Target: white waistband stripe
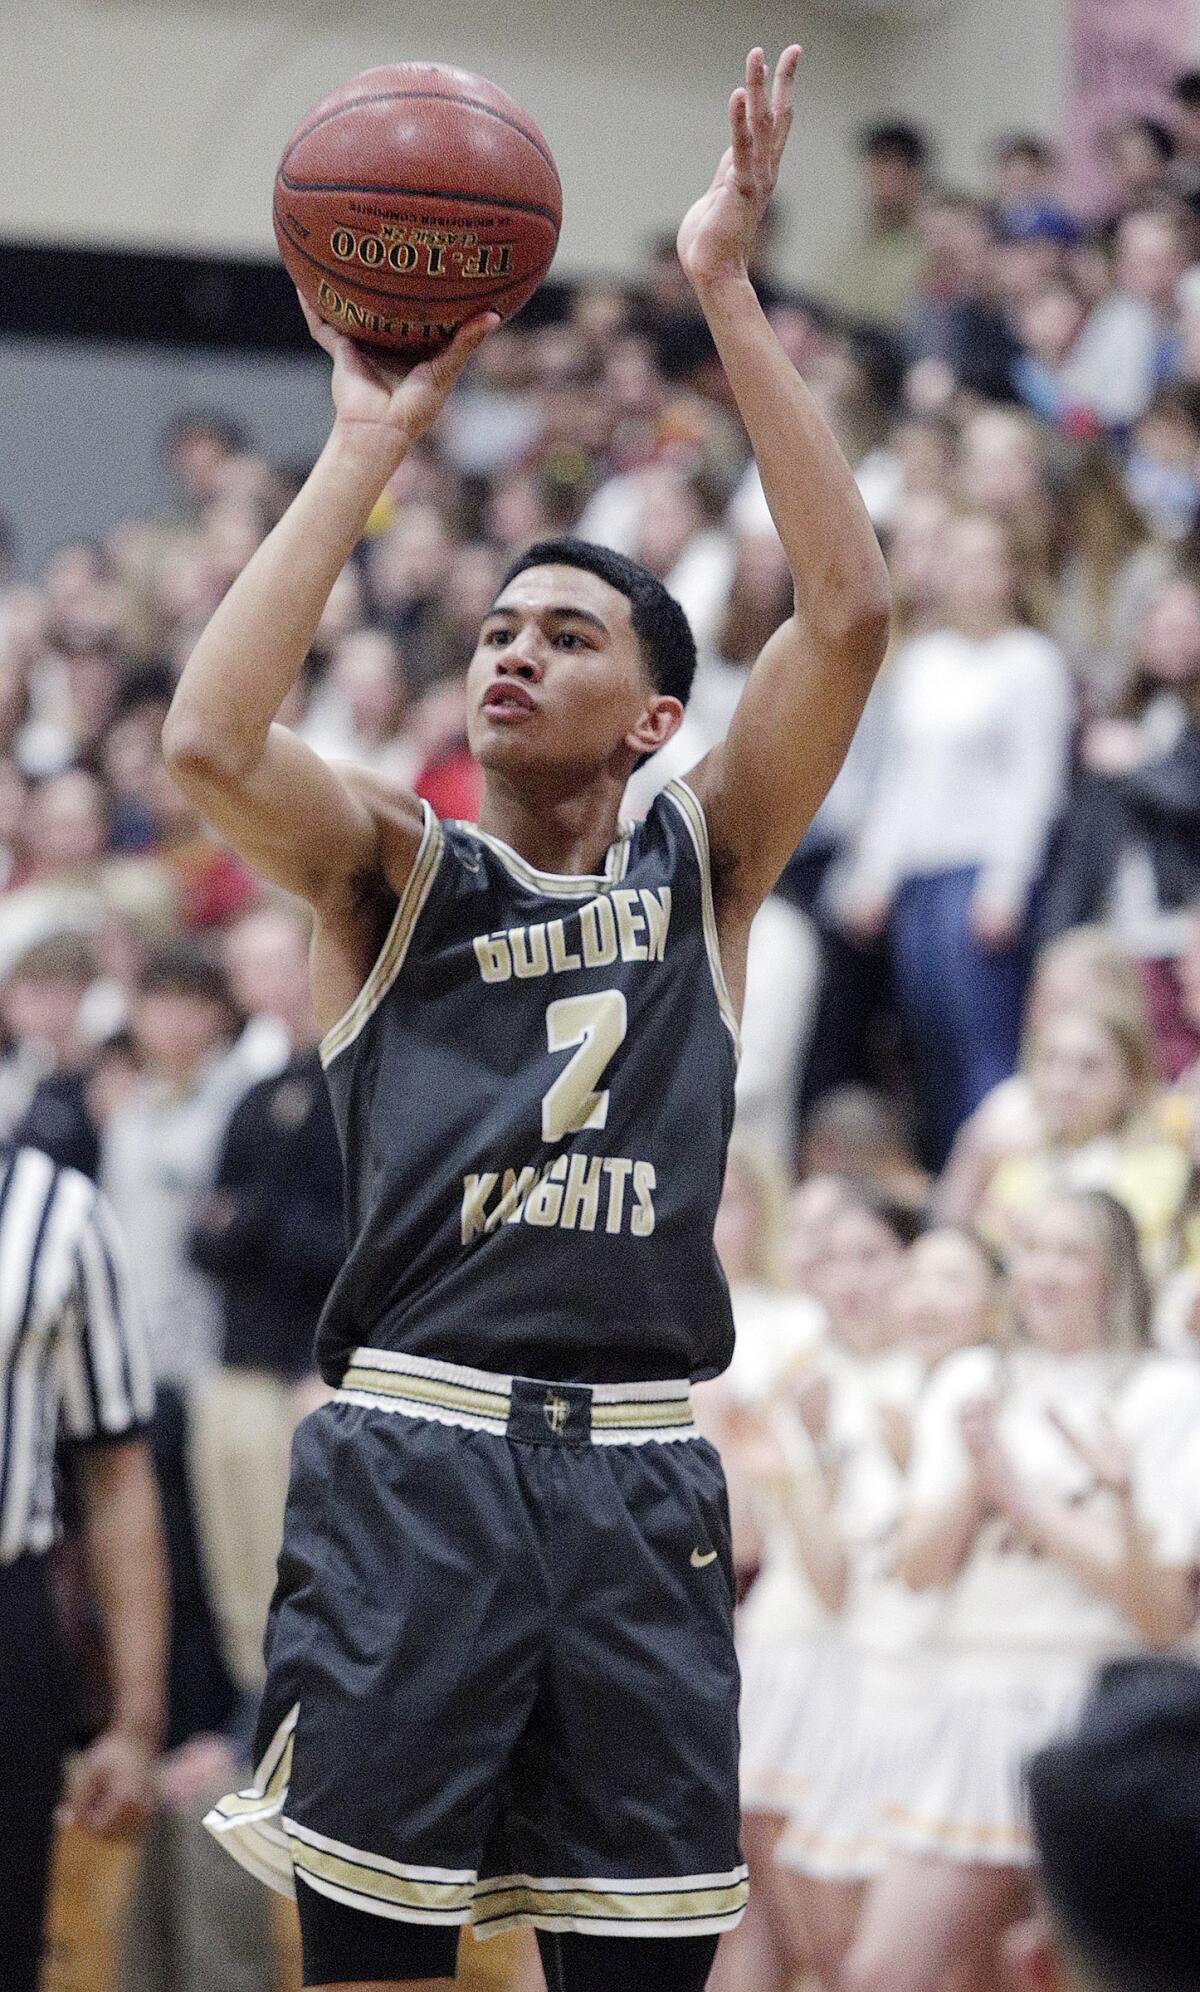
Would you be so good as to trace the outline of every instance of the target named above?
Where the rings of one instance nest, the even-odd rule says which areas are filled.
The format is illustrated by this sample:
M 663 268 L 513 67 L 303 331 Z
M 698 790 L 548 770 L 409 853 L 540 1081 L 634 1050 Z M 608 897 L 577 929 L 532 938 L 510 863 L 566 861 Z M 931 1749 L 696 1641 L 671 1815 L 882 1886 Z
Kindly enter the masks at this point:
M 393 1351 L 361 1347 L 353 1352 L 335 1400 L 501 1436 L 508 1430 L 516 1384 L 544 1391 L 549 1405 L 558 1391 L 573 1392 L 580 1386 L 562 1386 L 536 1379 L 520 1379 Z M 673 1380 L 589 1386 L 592 1444 L 660 1442 L 697 1437 L 687 1381 Z

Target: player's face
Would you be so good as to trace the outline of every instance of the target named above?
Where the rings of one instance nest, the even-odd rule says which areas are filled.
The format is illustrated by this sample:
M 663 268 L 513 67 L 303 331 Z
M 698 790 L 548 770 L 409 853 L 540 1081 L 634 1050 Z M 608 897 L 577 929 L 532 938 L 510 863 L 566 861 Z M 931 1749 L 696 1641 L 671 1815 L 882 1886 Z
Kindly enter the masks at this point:
M 468 738 L 472 752 L 485 769 L 516 773 L 557 771 L 569 781 L 589 781 L 608 768 L 622 777 L 632 770 L 633 758 L 662 744 L 683 717 L 679 702 L 656 693 L 649 682 L 626 596 L 596 576 L 570 566 L 550 565 L 526 570 L 502 591 L 484 623 L 468 675 Z

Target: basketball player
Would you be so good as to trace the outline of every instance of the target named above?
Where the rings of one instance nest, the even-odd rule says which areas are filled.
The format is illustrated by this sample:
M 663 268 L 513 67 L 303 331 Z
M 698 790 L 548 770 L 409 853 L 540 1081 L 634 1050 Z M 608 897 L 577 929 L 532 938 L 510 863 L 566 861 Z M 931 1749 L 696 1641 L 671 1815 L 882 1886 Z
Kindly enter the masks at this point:
M 254 1784 L 209 1815 L 237 1857 L 298 1897 L 308 1986 L 405 1989 L 454 1976 L 457 1933 L 532 1924 L 555 1992 L 698 1992 L 747 1892 L 737 1841 L 737 1688 L 726 1506 L 717 1456 L 693 1434 L 686 1379 L 717 1374 L 729 1360 L 732 1317 L 711 1241 L 732 1106 L 748 925 L 840 765 L 885 646 L 888 594 L 883 562 L 846 463 L 761 312 L 745 269 L 788 136 L 798 49 L 786 50 L 772 83 L 757 49 L 731 102 L 732 143 L 678 243 L 743 416 L 795 579 L 795 612 L 765 647 L 725 742 L 632 829 L 617 822 L 627 777 L 679 727 L 695 658 L 686 618 L 656 580 L 631 562 L 574 541 L 543 543 L 512 564 L 468 672 L 471 744 L 487 778 L 480 828 L 446 823 L 384 779 L 324 763 L 272 720 L 301 670 L 324 603 L 382 490 L 495 320 L 477 318 L 441 357 L 397 379 L 322 325 L 312 331 L 333 358 L 336 415 L 330 440 L 296 501 L 225 598 L 184 672 L 164 735 L 174 777 L 253 866 L 314 905 L 313 985 L 346 1164 L 350 1252 L 319 1329 L 319 1362 L 337 1397 L 303 1422 L 296 1441 Z

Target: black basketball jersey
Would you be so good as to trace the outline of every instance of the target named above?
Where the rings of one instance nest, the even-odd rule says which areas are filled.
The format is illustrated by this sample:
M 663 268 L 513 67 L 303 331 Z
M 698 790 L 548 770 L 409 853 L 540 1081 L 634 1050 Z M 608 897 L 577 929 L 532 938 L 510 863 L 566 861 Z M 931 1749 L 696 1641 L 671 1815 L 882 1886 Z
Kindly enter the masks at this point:
M 324 1378 L 337 1386 L 355 1346 L 369 1345 L 497 1372 L 589 1383 L 714 1376 L 728 1364 L 734 1339 L 728 1292 L 712 1243 L 733 1111 L 738 1027 L 720 967 L 704 811 L 686 784 L 671 782 L 642 823 L 623 827 L 599 876 L 542 874 L 501 841 L 467 824 L 439 823 L 428 808 L 416 862 L 377 962 L 354 1004 L 323 1041 L 322 1053 L 345 1160 L 349 1256 L 328 1300 L 317 1336 Z

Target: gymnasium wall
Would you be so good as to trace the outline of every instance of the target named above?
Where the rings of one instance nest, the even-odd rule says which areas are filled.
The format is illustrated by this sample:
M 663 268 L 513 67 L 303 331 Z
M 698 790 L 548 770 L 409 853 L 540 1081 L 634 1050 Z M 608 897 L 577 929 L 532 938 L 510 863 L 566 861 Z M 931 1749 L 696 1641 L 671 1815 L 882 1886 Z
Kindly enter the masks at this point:
M 909 27 L 869 19 L 887 0 L 448 0 L 267 0 L 8 0 L 0 9 L 0 75 L 5 79 L 6 123 L 0 184 L 0 237 L 262 253 L 273 250 L 269 218 L 272 171 L 284 139 L 308 102 L 362 66 L 410 55 L 443 58 L 483 70 L 530 105 L 559 158 L 568 198 L 559 270 L 627 272 L 649 230 L 673 224 L 716 160 L 727 94 L 746 48 L 758 39 L 772 51 L 796 35 L 808 52 L 787 187 L 790 220 L 782 254 L 790 275 L 810 280 L 852 223 L 854 197 L 846 141 L 862 120 L 884 109 L 905 109 L 937 131 L 949 171 L 969 183 L 977 178 L 985 135 L 1011 124 L 1058 129 L 1064 91 L 1066 0 L 921 0 L 925 19 Z

